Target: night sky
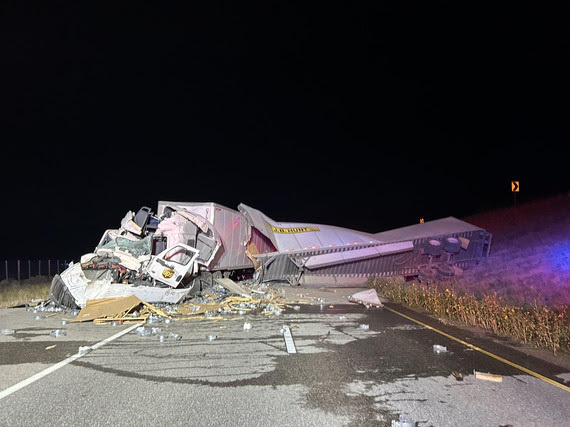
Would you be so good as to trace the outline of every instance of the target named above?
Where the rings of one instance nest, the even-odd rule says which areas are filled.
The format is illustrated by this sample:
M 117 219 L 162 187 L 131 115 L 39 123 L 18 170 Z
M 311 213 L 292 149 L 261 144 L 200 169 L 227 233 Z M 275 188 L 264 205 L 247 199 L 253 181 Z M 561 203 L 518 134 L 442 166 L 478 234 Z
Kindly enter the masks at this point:
M 510 180 L 520 180 L 517 203 L 568 191 L 569 87 L 567 14 L 553 6 L 497 5 L 503 2 L 353 2 L 291 5 L 287 2 L 125 2 L 88 6 L 81 2 L 38 2 L 34 7 L 15 0 L 0 5 L 2 39 L 0 100 L 2 153 L 2 225 L 0 259 L 74 258 L 92 250 L 106 228 L 117 228 L 126 212 L 145 205 L 155 209 L 159 200 L 216 202 L 235 209 L 241 201 L 277 220 L 329 224 L 375 232 L 448 216 L 458 217 L 513 204 Z

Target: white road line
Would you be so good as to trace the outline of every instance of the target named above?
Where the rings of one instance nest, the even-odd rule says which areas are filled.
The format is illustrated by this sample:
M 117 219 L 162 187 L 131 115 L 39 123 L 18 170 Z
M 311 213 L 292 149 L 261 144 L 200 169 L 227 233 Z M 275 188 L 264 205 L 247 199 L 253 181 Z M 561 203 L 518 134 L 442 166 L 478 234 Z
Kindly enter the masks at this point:
M 12 386 L 0 392 L 0 400 L 21 389 L 50 374 L 56 371 L 66 365 L 84 356 L 87 353 L 85 352 L 75 354 L 60 362 Z M 137 323 L 120 332 L 97 343 L 88 348 L 91 350 L 95 350 L 121 337 L 141 325 L 141 323 Z

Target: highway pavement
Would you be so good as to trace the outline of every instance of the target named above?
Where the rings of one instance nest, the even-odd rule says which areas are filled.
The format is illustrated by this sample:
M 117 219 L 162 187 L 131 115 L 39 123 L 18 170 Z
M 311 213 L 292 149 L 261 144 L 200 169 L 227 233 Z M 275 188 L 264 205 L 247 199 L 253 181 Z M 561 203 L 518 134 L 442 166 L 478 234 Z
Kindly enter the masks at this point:
M 39 320 L 34 313 L 21 308 L 0 310 L 0 328 L 11 328 L 15 332 L 0 335 L 0 424 L 13 426 L 48 425 L 148 425 L 158 423 L 166 425 L 231 426 L 239 425 L 270 426 L 326 425 L 333 426 L 389 425 L 403 415 L 413 420 L 416 426 L 491 426 L 564 425 L 570 418 L 569 374 L 564 368 L 536 359 L 492 339 L 480 338 L 394 304 L 386 304 L 386 308 L 371 308 L 347 303 L 343 296 L 330 293 L 318 303 L 299 303 L 298 309 L 291 305 L 280 315 L 234 315 L 221 318 L 147 324 L 145 329 L 160 328 L 155 335 L 144 337 L 137 333 L 137 325 L 96 325 L 90 322 L 61 324 L 66 313 L 44 313 Z M 290 328 L 297 353 L 288 353 L 283 334 L 284 325 Z M 56 328 L 65 330 L 66 336 L 52 337 L 49 333 Z M 91 351 L 79 354 L 79 348 L 95 346 Z M 434 353 L 434 345 L 445 347 L 447 351 Z M 481 352 L 479 347 L 504 361 Z

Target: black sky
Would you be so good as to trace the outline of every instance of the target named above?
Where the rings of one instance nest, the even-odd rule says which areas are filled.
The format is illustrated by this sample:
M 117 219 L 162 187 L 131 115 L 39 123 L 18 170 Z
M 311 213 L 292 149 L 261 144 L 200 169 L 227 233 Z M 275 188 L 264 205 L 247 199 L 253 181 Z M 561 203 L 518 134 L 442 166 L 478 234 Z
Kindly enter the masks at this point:
M 564 10 L 549 6 L 499 5 L 495 2 L 464 4 L 460 2 L 357 2 L 312 4 L 281 2 L 114 2 L 105 6 L 71 2 L 27 4 L 15 1 L 0 5 L 2 40 L 0 103 L 3 175 L 1 258 L 76 258 L 92 249 L 105 229 L 117 227 L 125 213 L 145 205 L 155 208 L 158 200 L 213 201 L 235 208 L 241 201 L 277 220 L 325 223 L 374 232 L 447 216 L 461 216 L 514 203 L 509 181 L 520 180 L 518 202 L 568 191 L 569 89 L 569 40 Z

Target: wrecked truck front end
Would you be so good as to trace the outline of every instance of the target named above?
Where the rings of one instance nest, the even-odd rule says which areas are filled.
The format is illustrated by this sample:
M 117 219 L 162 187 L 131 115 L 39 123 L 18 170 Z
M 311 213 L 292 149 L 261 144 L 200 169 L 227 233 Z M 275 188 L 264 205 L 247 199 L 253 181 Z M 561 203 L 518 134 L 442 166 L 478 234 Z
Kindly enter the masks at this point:
M 195 280 L 200 270 L 200 263 L 210 262 L 210 251 L 205 251 L 206 255 L 191 245 L 179 228 L 172 226 L 174 215 L 170 212 L 162 218 L 157 218 L 145 207 L 138 214 L 128 213 L 117 230 L 106 230 L 94 252 L 83 255 L 78 263 L 73 263 L 64 271 L 53 278 L 49 296 L 57 305 L 72 308 L 80 308 L 85 306 L 87 300 L 135 295 L 145 302 L 154 302 L 177 303 L 198 286 L 199 282 Z M 166 223 L 163 230 L 159 227 L 162 222 Z

